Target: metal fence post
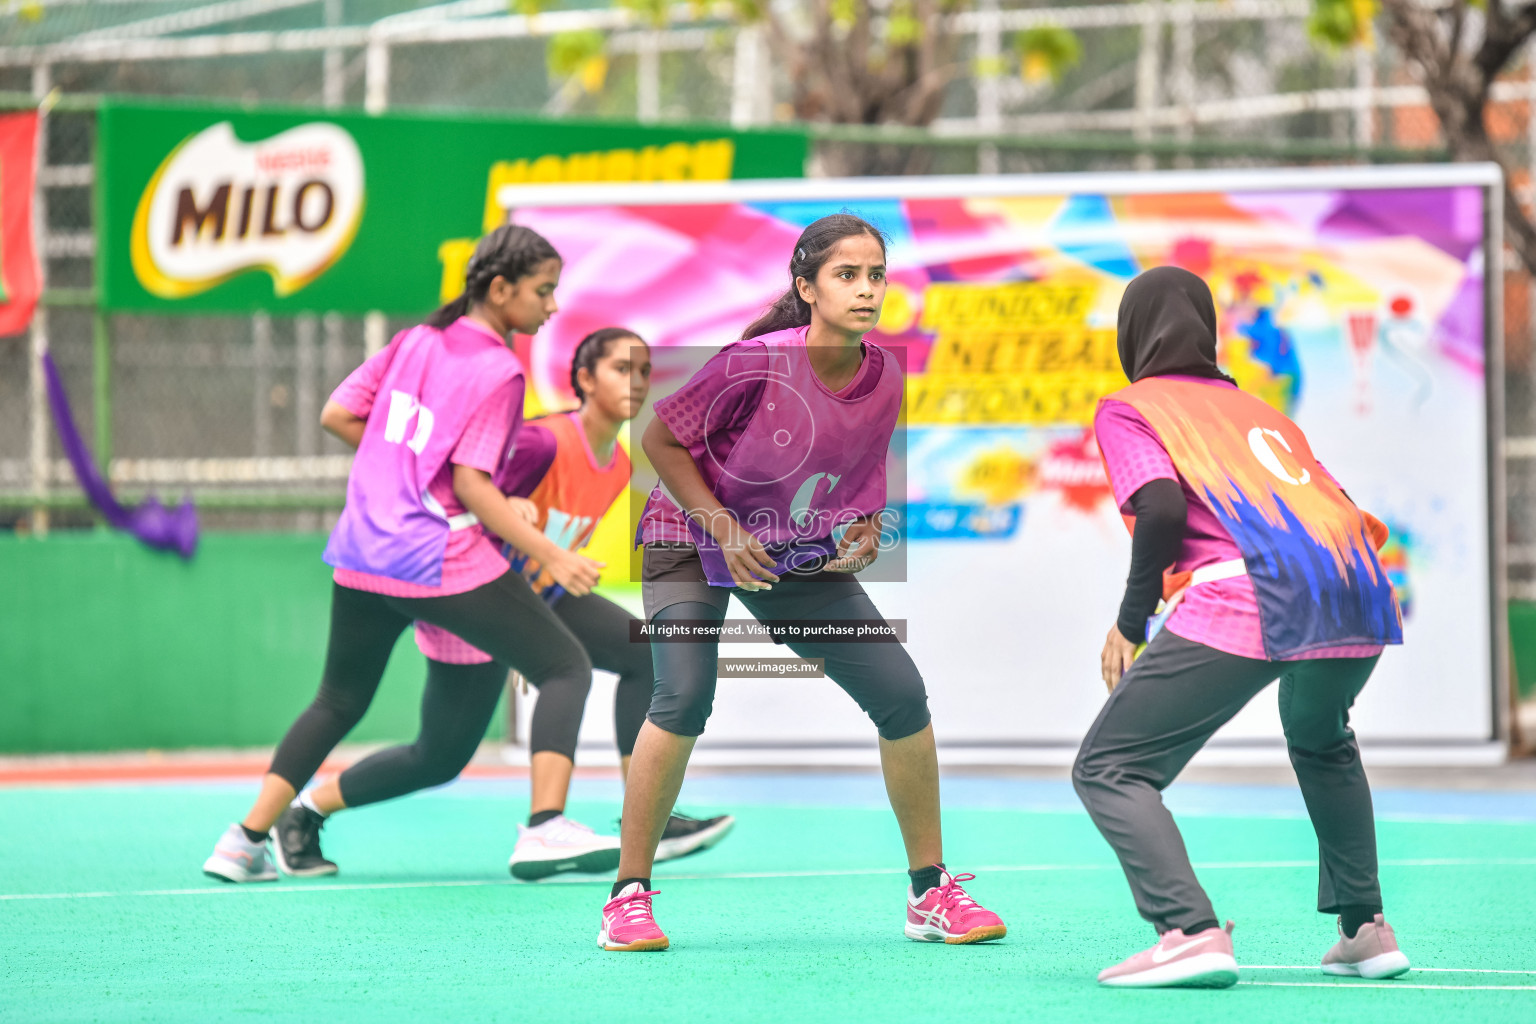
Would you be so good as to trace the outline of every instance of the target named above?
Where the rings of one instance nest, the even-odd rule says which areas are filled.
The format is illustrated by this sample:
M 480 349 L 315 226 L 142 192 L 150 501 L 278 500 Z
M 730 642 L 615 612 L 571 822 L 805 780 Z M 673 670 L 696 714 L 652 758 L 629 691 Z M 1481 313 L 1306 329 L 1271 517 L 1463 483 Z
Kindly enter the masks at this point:
M 1355 109 L 1354 143 L 1361 148 L 1369 147 L 1375 144 L 1374 106 L 1375 74 L 1374 51 L 1366 44 L 1356 44 L 1354 51 L 1356 97 Z
M 641 123 L 657 121 L 660 116 L 660 60 L 659 33 L 652 30 L 641 34 L 636 46 L 637 64 L 637 118 Z
M 1154 134 L 1152 115 L 1159 103 L 1159 80 L 1161 76 L 1161 46 L 1163 26 L 1161 0 L 1147 6 L 1148 16 L 1142 23 L 1136 75 L 1135 98 L 1136 119 L 1133 134 L 1137 142 L 1144 143 L 1152 141 Z M 1155 168 L 1155 157 L 1144 151 L 1137 154 L 1135 164 L 1137 170 L 1151 170 Z
M 387 321 L 385 315 L 378 311 L 371 311 L 364 316 L 364 344 L 365 360 L 381 351 L 387 345 Z
M 758 122 L 761 116 L 759 98 L 763 88 L 762 83 L 769 70 L 763 58 L 762 30 L 755 26 L 744 26 L 737 30 L 733 52 L 731 122 L 733 128 L 742 129 Z
M 305 314 L 296 318 L 294 325 L 295 335 L 295 376 L 294 399 L 295 423 L 295 455 L 311 456 L 319 454 L 319 412 L 317 378 L 319 367 L 317 344 L 318 322 L 314 314 Z
M 1002 34 L 997 0 L 981 0 L 977 33 L 976 86 L 978 127 L 986 134 L 999 134 L 1001 130 L 1001 94 L 1000 87 Z M 977 146 L 977 170 L 979 174 L 996 174 L 1000 172 L 1000 156 L 996 142 L 984 142 Z
M 1195 13 L 1192 0 L 1181 0 L 1174 8 L 1172 40 L 1173 46 L 1170 82 L 1179 113 L 1175 134 L 1180 141 L 1192 141 L 1195 133 L 1195 110 L 1197 81 L 1195 71 Z M 1176 162 L 1179 167 L 1192 166 L 1191 158 L 1186 154 L 1178 157 Z
M 389 46 L 381 36 L 369 39 L 365 52 L 365 110 L 371 114 L 383 113 L 388 104 L 390 68 L 390 53 Z
M 325 107 L 339 107 L 343 105 L 345 93 L 344 54 L 340 48 L 332 47 L 324 50 L 323 57 L 322 102 Z M 328 28 L 339 26 L 343 20 L 343 0 L 324 0 L 324 23 Z
M 252 313 L 253 422 L 253 454 L 259 457 L 271 455 L 273 446 L 272 391 L 273 346 L 271 317 L 265 310 Z
M 104 477 L 110 480 L 111 461 L 113 456 L 112 397 L 112 351 L 108 313 L 97 307 L 93 312 L 93 384 L 94 436 L 97 462 Z
M 49 528 L 48 504 L 51 474 L 47 392 L 42 360 L 48 349 L 48 306 L 39 302 L 32 318 L 30 336 L 29 385 L 29 460 L 33 499 L 30 527 L 34 535 L 45 536 Z M 52 88 L 51 66 L 38 63 L 32 67 L 31 92 L 39 104 L 38 132 L 32 205 L 34 243 L 37 251 L 40 291 L 46 292 L 47 280 L 49 238 L 46 195 L 41 183 L 43 169 L 47 166 L 48 116 L 45 100 Z

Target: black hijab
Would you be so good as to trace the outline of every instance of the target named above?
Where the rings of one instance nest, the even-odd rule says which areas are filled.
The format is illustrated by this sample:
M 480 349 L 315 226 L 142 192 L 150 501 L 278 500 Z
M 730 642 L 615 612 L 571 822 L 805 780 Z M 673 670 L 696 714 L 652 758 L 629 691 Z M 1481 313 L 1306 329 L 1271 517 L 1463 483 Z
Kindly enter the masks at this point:
M 1167 266 L 1151 269 L 1139 275 L 1127 287 L 1119 306 L 1117 340 L 1120 361 L 1127 378 L 1133 383 L 1147 377 L 1177 373 L 1232 381 L 1216 363 L 1216 315 L 1211 291 L 1201 278 L 1181 268 Z

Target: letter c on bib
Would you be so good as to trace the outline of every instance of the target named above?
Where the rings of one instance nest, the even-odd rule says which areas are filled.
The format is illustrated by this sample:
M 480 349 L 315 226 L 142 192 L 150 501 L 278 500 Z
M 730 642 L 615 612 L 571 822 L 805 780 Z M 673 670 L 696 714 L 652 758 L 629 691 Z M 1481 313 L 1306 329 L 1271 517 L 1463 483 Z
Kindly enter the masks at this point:
M 1300 469 L 1300 478 L 1292 476 L 1265 436 L 1273 437 L 1288 454 L 1292 452 L 1291 447 L 1279 431 L 1267 428 L 1254 427 L 1248 434 L 1249 447 L 1262 466 L 1278 479 L 1293 485 L 1304 485 L 1310 482 L 1310 471 L 1304 468 Z

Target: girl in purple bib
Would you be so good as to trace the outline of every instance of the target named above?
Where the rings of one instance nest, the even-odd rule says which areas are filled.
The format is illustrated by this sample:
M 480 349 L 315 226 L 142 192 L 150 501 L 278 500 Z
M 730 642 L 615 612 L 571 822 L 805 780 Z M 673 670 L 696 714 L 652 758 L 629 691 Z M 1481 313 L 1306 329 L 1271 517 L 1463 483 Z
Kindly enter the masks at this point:
M 888 444 L 900 418 L 903 378 L 895 355 L 863 340 L 878 319 L 886 289 L 884 237 L 871 224 L 846 213 L 817 220 L 802 233 L 789 264 L 791 287 L 742 337 L 717 354 L 675 394 L 659 402 L 642 443 L 661 479 L 641 518 L 642 588 L 647 620 L 657 627 L 686 620 L 691 627 L 722 622 L 732 592 L 761 620 L 884 621 L 854 576 L 879 555 Z M 900 643 L 788 640 L 787 645 L 800 657 L 824 659 L 825 672 L 860 704 L 877 726 L 886 783 L 905 843 L 912 884 L 906 900 L 906 934 L 913 939 L 959 944 L 1001 938 L 1007 931 L 999 918 L 976 903 L 943 864 L 935 747 L 923 679 Z M 649 878 L 657 845 L 679 791 L 686 764 L 711 710 L 716 681 L 717 637 L 683 643 L 652 642 L 657 684 L 631 759 L 623 813 L 619 878 L 603 911 L 598 944 L 609 950 L 653 950 L 669 945 L 652 914 Z M 840 908 L 813 905 L 805 914 L 812 928 Z
M 403 332 L 344 381 L 322 411 L 322 426 L 357 448 L 344 509 L 324 555 L 335 569 L 329 643 L 319 694 L 282 739 L 252 810 L 222 836 L 203 870 L 212 877 L 238 882 L 273 880 L 278 876 L 265 840 L 276 837 L 277 866 L 290 875 L 334 874 L 337 866 L 319 853 L 318 832 L 327 815 L 344 807 L 357 807 L 451 780 L 480 740 L 508 668 L 519 670 L 548 699 L 580 707 L 590 686 L 592 663 L 579 642 L 486 536 L 515 533 L 520 513 L 493 482 L 520 425 L 525 385 L 523 368 L 507 343 L 512 332 L 534 333 L 557 309 L 553 295 L 563 264 L 548 241 L 527 228 L 508 225 L 482 239 L 467 267 L 465 292 L 418 327 Z M 399 635 L 417 619 L 441 627 L 486 651 L 501 668 L 476 686 L 446 685 L 429 677 L 416 743 L 380 752 L 299 796 L 328 754 L 366 712 Z M 572 552 L 545 566 L 570 594 L 585 595 L 597 581 L 600 564 Z M 560 742 L 575 750 L 578 710 Z

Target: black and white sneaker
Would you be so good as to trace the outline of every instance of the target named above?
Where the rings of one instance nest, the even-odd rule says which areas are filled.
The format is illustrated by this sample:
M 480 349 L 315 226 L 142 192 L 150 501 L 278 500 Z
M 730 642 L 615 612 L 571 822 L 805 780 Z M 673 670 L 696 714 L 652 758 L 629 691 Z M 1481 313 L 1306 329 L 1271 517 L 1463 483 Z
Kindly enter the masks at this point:
M 283 874 L 296 877 L 311 877 L 337 874 L 338 865 L 322 856 L 319 834 L 325 823 L 325 817 L 301 805 L 290 805 L 281 815 L 271 830 L 275 860 Z
M 669 818 L 654 858 L 656 862 L 668 861 L 704 851 L 722 840 L 734 826 L 734 816 L 725 815 L 704 819 L 673 813 Z

